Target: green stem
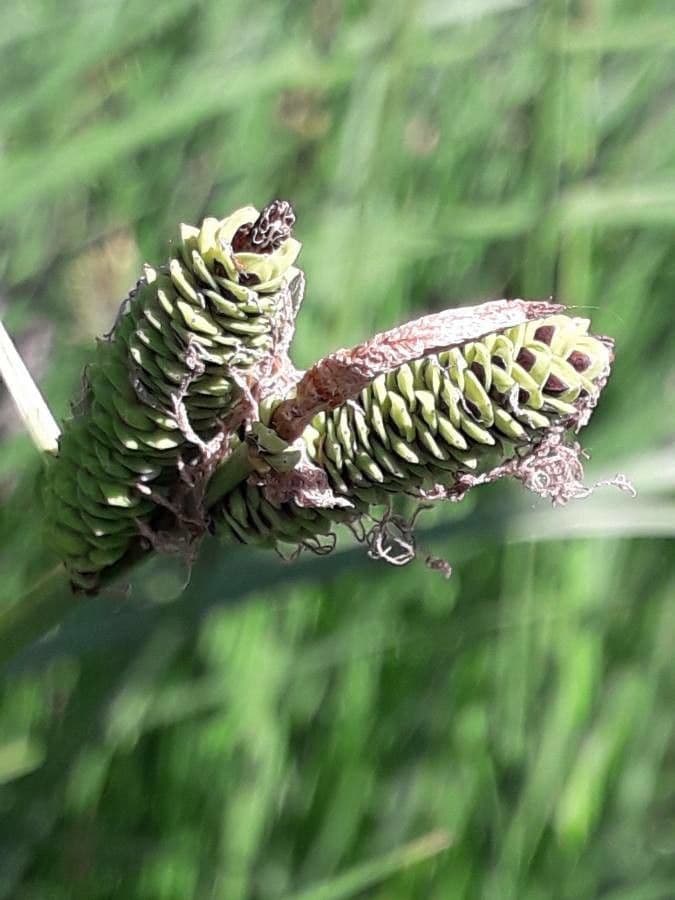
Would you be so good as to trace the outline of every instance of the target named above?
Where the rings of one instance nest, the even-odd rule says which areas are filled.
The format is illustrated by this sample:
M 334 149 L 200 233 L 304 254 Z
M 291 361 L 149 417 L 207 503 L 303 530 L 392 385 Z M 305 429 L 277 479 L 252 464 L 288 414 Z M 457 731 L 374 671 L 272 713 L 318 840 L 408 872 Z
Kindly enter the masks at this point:
M 0 613 L 0 669 L 21 650 L 41 637 L 60 622 L 66 614 L 78 604 L 81 598 L 72 592 L 66 570 L 61 564 L 46 573 L 15 605 Z

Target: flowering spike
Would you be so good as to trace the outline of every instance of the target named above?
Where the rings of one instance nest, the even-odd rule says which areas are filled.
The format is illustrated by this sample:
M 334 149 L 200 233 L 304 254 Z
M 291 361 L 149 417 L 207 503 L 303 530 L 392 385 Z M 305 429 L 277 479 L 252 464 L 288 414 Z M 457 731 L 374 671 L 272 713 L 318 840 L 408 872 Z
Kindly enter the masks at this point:
M 261 211 L 246 206 L 222 220 L 207 217 L 198 228 L 182 225 L 177 254 L 158 270 L 149 266 L 123 305 L 111 334 L 100 342 L 85 377 L 83 395 L 59 439 L 58 454 L 47 467 L 44 488 L 48 541 L 64 560 L 75 587 L 94 592 L 107 572 L 142 549 L 176 550 L 190 557 L 207 527 L 229 540 L 273 546 L 289 542 L 327 553 L 335 545 L 334 525 L 346 522 L 374 553 L 400 565 L 415 550 L 411 532 L 390 515 L 368 532 L 363 524 L 372 507 L 404 492 L 422 499 L 460 499 L 471 487 L 508 474 L 557 502 L 582 494 L 578 445 L 564 443 L 563 432 L 585 425 L 608 376 L 612 357 L 612 341 L 590 335 L 588 320 L 571 317 L 556 303 L 499 300 L 472 307 L 435 313 L 380 334 L 352 349 L 335 351 L 302 375 L 291 364 L 288 352 L 304 290 L 304 275 L 293 266 L 301 245 L 291 236 L 295 216 L 289 203 L 276 200 Z M 428 556 L 428 565 L 449 572 L 443 563 Z
M 96 357 L 86 371 L 84 397 L 60 436 L 57 457 L 47 469 L 44 488 L 48 541 L 65 561 L 75 586 L 95 590 L 101 571 L 122 559 L 136 542 L 149 539 L 153 528 L 179 532 L 179 544 L 200 536 L 207 524 L 199 499 L 212 470 L 227 451 L 231 432 L 256 413 L 250 387 L 270 376 L 280 340 L 284 352 L 298 302 L 291 287 L 299 273 L 292 265 L 300 246 L 289 234 L 295 217 L 289 205 L 277 200 L 260 214 L 250 206 L 223 220 L 205 219 L 200 229 L 182 225 L 178 253 L 158 270 L 149 266 L 123 305 L 109 338 L 98 343 Z M 157 547 L 176 543 L 175 537 L 156 539 Z M 248 228 L 249 244 L 232 240 Z
M 590 335 L 588 320 L 558 314 L 522 322 L 439 352 L 429 352 L 407 364 L 375 375 L 356 397 L 350 380 L 346 389 L 337 384 L 332 397 L 348 394 L 351 399 L 316 414 L 299 439 L 309 459 L 324 475 L 336 499 L 351 501 L 351 510 L 337 505 L 319 508 L 309 504 L 286 474 L 270 470 L 257 486 L 241 486 L 223 500 L 213 514 L 221 535 L 243 542 L 270 544 L 280 540 L 304 543 L 310 535 L 328 535 L 330 522 L 354 521 L 362 517 L 371 505 L 385 503 L 395 494 L 407 493 L 422 499 L 461 499 L 471 487 L 509 474 L 558 503 L 583 494 L 579 445 L 563 443 L 562 432 L 583 426 L 609 375 L 613 355 L 611 340 Z M 258 510 L 273 504 L 278 529 Z M 573 363 L 582 352 L 588 363 L 580 373 Z M 523 303 L 514 305 L 514 315 L 522 316 Z M 272 413 L 271 422 L 277 422 L 282 403 Z M 314 371 L 330 371 L 323 360 Z M 407 333 L 414 331 L 415 322 L 408 324 Z M 236 518 L 230 506 L 236 504 Z

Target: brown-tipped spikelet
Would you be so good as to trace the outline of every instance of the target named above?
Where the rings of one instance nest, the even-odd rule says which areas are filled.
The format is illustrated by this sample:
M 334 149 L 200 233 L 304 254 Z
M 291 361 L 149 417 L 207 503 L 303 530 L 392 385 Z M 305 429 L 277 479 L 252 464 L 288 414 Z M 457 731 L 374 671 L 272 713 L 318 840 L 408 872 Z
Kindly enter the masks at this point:
M 383 503 L 393 494 L 407 493 L 419 496 L 445 488 L 446 496 L 463 493 L 462 479 L 492 470 L 517 453 L 533 449 L 553 427 L 579 427 L 588 408 L 594 405 L 609 373 L 612 356 L 611 341 L 589 334 L 589 320 L 554 314 L 493 333 L 438 353 L 431 353 L 375 377 L 357 396 L 328 411 L 319 412 L 301 434 L 309 459 L 324 472 L 335 496 L 351 501 L 352 508 L 308 508 L 288 499 L 274 507 L 261 487 L 243 484 L 223 499 L 214 512 L 220 535 L 237 541 L 270 545 L 282 541 L 302 543 L 312 536 L 329 534 L 332 523 L 360 517 L 373 504 Z
M 293 265 L 301 245 L 290 236 L 294 218 L 290 205 L 277 200 L 260 213 L 252 207 L 244 207 L 225 219 L 205 218 L 200 228 L 182 225 L 176 254 L 161 268 L 148 267 L 123 306 L 111 334 L 97 345 L 95 360 L 86 369 L 83 397 L 64 426 L 57 457 L 49 464 L 44 483 L 47 541 L 63 558 L 75 586 L 95 590 L 101 571 L 118 562 L 163 507 L 170 508 L 180 469 L 207 453 L 208 442 L 221 439 L 226 419 L 248 388 L 246 378 L 265 379 L 288 321 L 293 319 L 303 279 Z

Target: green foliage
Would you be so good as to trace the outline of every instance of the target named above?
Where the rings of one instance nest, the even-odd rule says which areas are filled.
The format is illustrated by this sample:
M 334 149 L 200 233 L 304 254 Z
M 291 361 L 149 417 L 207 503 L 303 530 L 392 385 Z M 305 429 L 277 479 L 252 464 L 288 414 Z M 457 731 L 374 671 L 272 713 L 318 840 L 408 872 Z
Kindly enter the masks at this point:
M 28 351 L 36 331 L 53 338 L 43 385 L 54 409 L 63 416 L 93 335 L 106 330 L 144 260 L 160 262 L 176 225 L 280 196 L 294 201 L 309 287 L 295 342 L 299 365 L 419 313 L 489 297 L 556 295 L 617 340 L 617 363 L 586 437 L 598 479 L 625 470 L 641 492 L 636 501 L 606 489 L 561 511 L 540 506 L 513 487 L 491 486 L 422 517 L 420 542 L 455 565 L 449 582 L 419 565 L 394 570 L 367 560 L 346 535 L 334 556 L 284 565 L 267 555 L 209 544 L 177 602 L 186 573 L 164 560 L 139 571 L 130 595 L 83 600 L 57 633 L 17 654 L 3 677 L 0 723 L 0 896 L 17 900 L 149 900 L 371 897 L 380 900 L 475 898 L 667 898 L 673 895 L 673 699 L 675 470 L 666 442 L 671 439 L 675 113 L 672 101 L 675 18 L 670 0 L 538 0 L 534 2 L 274 0 L 258 3 L 37 1 L 3 6 L 0 64 L 0 300 L 7 323 Z M 47 566 L 38 542 L 33 453 L 2 408 L 2 601 L 7 610 Z

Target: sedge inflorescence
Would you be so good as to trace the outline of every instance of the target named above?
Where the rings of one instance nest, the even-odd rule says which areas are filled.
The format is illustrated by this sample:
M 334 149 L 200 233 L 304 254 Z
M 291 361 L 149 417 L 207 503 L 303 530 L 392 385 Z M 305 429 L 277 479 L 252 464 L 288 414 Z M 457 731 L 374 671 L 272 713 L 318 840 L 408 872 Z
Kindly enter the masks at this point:
M 353 502 L 352 518 L 404 491 L 423 498 L 431 488 L 437 496 L 460 496 L 474 480 L 533 446 L 556 426 L 575 426 L 587 404 L 596 400 L 610 367 L 611 342 L 588 334 L 588 319 L 555 315 L 486 335 L 482 339 L 417 359 L 375 377 L 357 396 L 328 411 L 319 412 L 301 434 L 310 461 L 323 470 L 334 493 Z M 331 533 L 334 521 L 350 520 L 350 511 L 302 506 L 291 499 L 275 507 L 266 499 L 264 488 L 245 482 L 227 495 L 214 511 L 221 531 L 242 542 L 273 545 L 280 541 L 301 541 Z
M 223 220 L 206 218 L 200 228 L 182 226 L 176 252 L 162 268 L 148 267 L 123 306 L 109 337 L 98 342 L 95 356 L 84 375 L 83 395 L 61 434 L 58 457 L 49 464 L 45 481 L 48 543 L 63 557 L 74 584 L 85 589 L 96 587 L 101 571 L 123 559 L 139 536 L 149 535 L 159 512 L 169 513 L 176 502 L 174 487 L 187 484 L 190 468 L 213 466 L 225 438 L 224 425 L 246 388 L 246 378 L 251 374 L 262 381 L 270 369 L 281 330 L 295 303 L 294 286 L 303 276 L 293 265 L 301 245 L 291 237 L 292 211 L 288 204 L 276 202 L 259 215 L 253 207 L 242 208 Z
M 509 473 L 538 489 L 526 466 L 544 472 L 546 454 L 579 456 L 559 439 L 564 432 L 584 425 L 609 375 L 612 341 L 590 334 L 588 320 L 571 316 L 558 304 L 500 301 L 425 317 L 322 360 L 307 373 L 296 372 L 287 354 L 304 288 L 304 277 L 294 264 L 301 246 L 291 235 L 295 216 L 289 204 L 276 200 L 261 211 L 248 206 L 221 220 L 206 218 L 200 227 L 182 226 L 175 254 L 160 268 L 147 267 L 85 373 L 83 395 L 63 429 L 56 458 L 48 466 L 44 486 L 48 541 L 63 560 L 75 587 L 93 592 L 113 569 L 138 551 L 193 546 L 208 527 L 226 540 L 278 547 L 282 542 L 330 550 L 336 523 L 353 524 L 396 495 L 458 499 L 475 484 Z M 237 452 L 240 458 L 246 458 L 241 477 L 213 498 L 209 488 Z M 548 483 L 549 497 L 564 497 Z

